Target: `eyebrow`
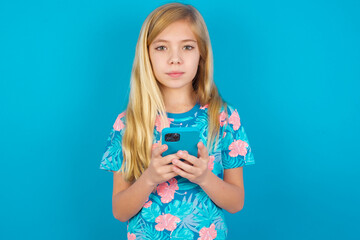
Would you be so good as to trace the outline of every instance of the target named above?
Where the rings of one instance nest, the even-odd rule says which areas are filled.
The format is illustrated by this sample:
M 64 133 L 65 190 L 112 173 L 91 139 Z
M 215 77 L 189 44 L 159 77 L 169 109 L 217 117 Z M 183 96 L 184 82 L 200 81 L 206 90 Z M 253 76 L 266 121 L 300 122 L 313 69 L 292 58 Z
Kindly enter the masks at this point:
M 154 40 L 153 44 L 160 42 L 168 42 L 168 41 L 163 39 L 159 39 L 155 41 Z M 191 39 L 183 39 L 185 40 L 181 40 L 181 42 L 186 42 L 191 41 L 196 43 L 198 41 Z

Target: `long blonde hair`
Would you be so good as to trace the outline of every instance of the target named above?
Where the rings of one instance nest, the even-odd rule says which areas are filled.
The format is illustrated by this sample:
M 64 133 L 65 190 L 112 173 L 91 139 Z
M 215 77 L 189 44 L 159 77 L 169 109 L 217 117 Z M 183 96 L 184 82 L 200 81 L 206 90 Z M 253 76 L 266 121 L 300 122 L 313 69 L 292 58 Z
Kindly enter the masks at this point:
M 216 137 L 216 146 L 218 141 L 220 125 L 219 120 L 220 107 L 224 106 L 226 111 L 226 104 L 221 97 L 213 80 L 213 55 L 209 36 L 207 28 L 203 18 L 199 12 L 193 6 L 180 3 L 169 3 L 159 7 L 149 14 L 142 26 L 136 47 L 136 51 L 131 75 L 130 92 L 128 104 L 126 109 L 125 122 L 126 126 L 122 141 L 122 145 L 124 161 L 120 171 L 124 172 L 123 176 L 126 181 L 131 182 L 138 179 L 147 168 L 150 162 L 153 139 L 153 134 L 156 116 L 159 115 L 163 127 L 167 121 L 166 110 L 161 92 L 151 66 L 148 49 L 149 46 L 159 33 L 160 33 L 170 24 L 180 20 L 187 20 L 190 24 L 199 46 L 200 55 L 200 59 L 197 73 L 192 84 L 197 95 L 200 106 L 208 105 L 209 126 L 208 131 L 207 149 L 213 149 L 213 144 Z

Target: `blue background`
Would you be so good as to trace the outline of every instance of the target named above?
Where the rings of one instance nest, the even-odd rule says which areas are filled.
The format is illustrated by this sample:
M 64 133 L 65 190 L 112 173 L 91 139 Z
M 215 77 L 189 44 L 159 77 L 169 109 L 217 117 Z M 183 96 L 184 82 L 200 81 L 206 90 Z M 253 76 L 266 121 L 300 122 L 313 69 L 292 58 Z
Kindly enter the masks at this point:
M 207 23 L 214 52 L 215 81 L 223 97 L 238 108 L 254 152 L 256 164 L 244 168 L 245 205 L 243 210 L 235 214 L 226 213 L 229 229 L 229 239 L 354 239 L 359 237 L 359 173 L 359 148 L 360 96 L 360 2 L 335 0 L 271 1 L 183 1 L 197 7 Z M 0 169 L 1 209 L 0 239 L 125 239 L 126 225 L 112 217 L 112 174 L 98 169 L 108 135 L 117 115 L 125 107 L 128 96 L 130 75 L 137 40 L 143 21 L 152 10 L 169 1 L 39 1 L 4 1 L 0 1 L 0 43 L 1 165 Z

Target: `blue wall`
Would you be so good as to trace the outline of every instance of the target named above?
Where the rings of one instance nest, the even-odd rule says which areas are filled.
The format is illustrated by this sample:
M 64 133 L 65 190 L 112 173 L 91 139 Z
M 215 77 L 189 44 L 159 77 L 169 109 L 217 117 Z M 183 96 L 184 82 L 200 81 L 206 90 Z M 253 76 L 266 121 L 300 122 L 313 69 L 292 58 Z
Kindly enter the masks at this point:
M 229 227 L 229 239 L 353 239 L 359 235 L 358 226 L 360 213 L 359 172 L 360 155 L 358 150 L 360 113 L 360 2 L 355 0 L 301 1 L 184 1 L 197 7 L 205 19 L 210 33 L 214 54 L 215 80 L 224 98 L 238 108 L 254 152 L 256 164 L 244 168 L 245 204 L 243 211 L 234 214 L 226 213 Z M 0 169 L 1 209 L 0 239 L 125 239 L 126 224 L 113 219 L 111 207 L 112 174 L 98 169 L 108 134 L 117 115 L 126 105 L 131 69 L 136 43 L 141 26 L 147 15 L 158 6 L 168 1 L 82 1 L 0 1 L 0 47 L 1 165 Z

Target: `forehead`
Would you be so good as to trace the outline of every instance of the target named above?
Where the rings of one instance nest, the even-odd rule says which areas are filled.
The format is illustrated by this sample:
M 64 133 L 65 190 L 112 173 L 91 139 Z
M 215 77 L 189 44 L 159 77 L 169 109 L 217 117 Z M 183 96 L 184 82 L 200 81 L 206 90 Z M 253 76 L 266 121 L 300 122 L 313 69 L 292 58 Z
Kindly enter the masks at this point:
M 179 42 L 191 40 L 196 41 L 196 39 L 195 35 L 192 30 L 191 25 L 188 21 L 181 20 L 176 22 L 172 23 L 164 29 L 161 33 L 157 35 L 153 42 L 154 43 L 161 41 L 164 42 Z

